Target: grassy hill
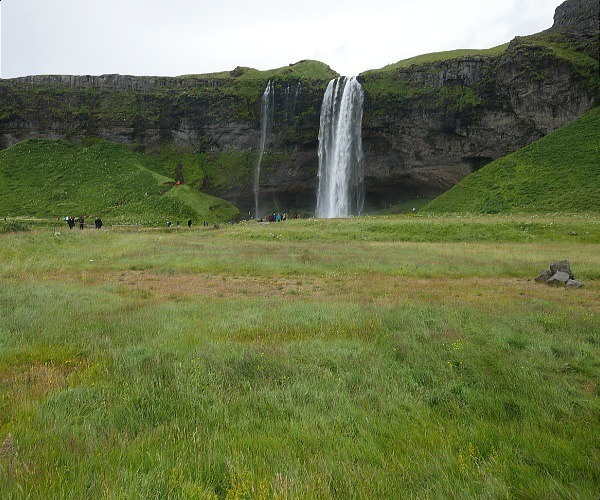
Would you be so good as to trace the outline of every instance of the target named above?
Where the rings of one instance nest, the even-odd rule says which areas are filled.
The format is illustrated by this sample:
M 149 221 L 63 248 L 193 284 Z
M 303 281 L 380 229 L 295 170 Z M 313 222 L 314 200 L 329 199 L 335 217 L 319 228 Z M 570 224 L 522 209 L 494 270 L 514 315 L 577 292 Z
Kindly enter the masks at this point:
M 600 212 L 600 107 L 596 107 L 578 119 L 517 152 L 495 161 L 467 177 L 457 185 L 424 208 L 423 212 L 448 213 L 470 212 L 475 213 L 548 212 Z
M 158 162 L 131 151 L 124 146 L 104 141 L 95 141 L 86 148 L 66 141 L 28 140 L 0 152 L 0 215 L 49 217 L 73 215 L 102 216 L 106 221 L 133 224 L 164 223 L 167 219 L 221 221 L 230 220 L 240 213 L 229 202 L 200 193 L 186 185 L 176 185 L 174 180 L 159 173 L 165 167 Z
M 414 65 L 417 66 L 434 62 L 447 61 L 464 57 L 475 56 L 489 56 L 491 57 L 503 54 L 510 44 L 506 43 L 489 49 L 460 49 L 424 54 L 405 59 L 395 63 L 387 65 L 379 69 L 374 69 L 363 72 L 361 75 L 377 74 L 383 72 L 392 72 L 399 69 L 407 68 Z
M 326 64 L 315 60 L 303 60 L 283 67 L 261 71 L 253 68 L 243 67 L 239 67 L 231 71 L 226 71 L 201 75 L 184 75 L 184 77 L 197 77 L 202 79 L 211 78 L 229 80 L 258 80 L 263 81 L 276 78 L 283 79 L 287 77 L 296 79 L 310 79 L 327 81 L 339 75 Z

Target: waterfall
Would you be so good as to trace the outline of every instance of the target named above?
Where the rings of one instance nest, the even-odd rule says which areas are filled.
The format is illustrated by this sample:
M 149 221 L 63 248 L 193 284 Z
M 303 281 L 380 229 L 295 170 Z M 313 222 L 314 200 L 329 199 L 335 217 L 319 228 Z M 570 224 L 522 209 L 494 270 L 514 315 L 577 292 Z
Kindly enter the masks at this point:
M 289 124 L 292 120 L 295 113 L 296 106 L 297 102 L 301 89 L 301 84 L 298 80 L 294 91 L 288 82 L 285 90 L 284 107 L 284 120 L 285 124 Z
M 316 216 L 323 218 L 346 217 L 353 215 L 359 215 L 363 207 L 364 195 L 361 130 L 363 109 L 363 90 L 356 78 L 339 77 L 329 82 L 324 98 L 321 110 L 319 137 L 319 158 L 317 203 Z
M 261 108 L 261 132 L 259 148 L 259 156 L 255 171 L 253 191 L 254 189 L 255 207 L 255 217 L 258 218 L 259 191 L 260 173 L 260 168 L 265 146 L 267 133 L 272 126 L 274 109 L 274 100 L 275 96 L 274 91 L 274 87 L 271 81 L 269 81 L 262 97 Z

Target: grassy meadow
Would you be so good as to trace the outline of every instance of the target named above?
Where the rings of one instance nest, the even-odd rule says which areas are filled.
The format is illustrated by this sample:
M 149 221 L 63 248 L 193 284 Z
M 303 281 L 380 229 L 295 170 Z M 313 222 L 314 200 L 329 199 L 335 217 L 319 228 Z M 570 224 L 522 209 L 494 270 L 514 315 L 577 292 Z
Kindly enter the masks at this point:
M 275 224 L 246 223 L 214 229 L 110 228 L 101 231 L 60 228 L 56 235 L 49 227 L 0 234 L 0 498 L 449 498 L 598 498 L 600 491 L 600 403 L 600 220 L 596 214 L 567 216 L 379 217 L 342 220 L 301 220 Z M 566 257 L 586 287 L 576 290 L 548 287 L 532 280 L 540 269 Z

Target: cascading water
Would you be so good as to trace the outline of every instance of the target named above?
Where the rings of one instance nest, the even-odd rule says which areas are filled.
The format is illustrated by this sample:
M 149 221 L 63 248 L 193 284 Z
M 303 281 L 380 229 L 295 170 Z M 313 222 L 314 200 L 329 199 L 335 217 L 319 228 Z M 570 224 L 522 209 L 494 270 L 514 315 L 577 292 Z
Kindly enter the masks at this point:
M 297 82 L 296 86 L 295 91 L 291 88 L 290 84 L 287 85 L 285 90 L 284 107 L 284 120 L 286 124 L 290 123 L 292 119 L 295 112 L 297 100 L 301 90 L 301 83 Z
M 259 148 L 259 156 L 255 171 L 253 191 L 254 189 L 255 207 L 255 217 L 258 218 L 259 191 L 260 173 L 261 162 L 263 157 L 267 134 L 272 126 L 274 109 L 274 100 L 275 96 L 274 87 L 271 81 L 269 81 L 262 97 L 261 108 L 261 134 Z
M 339 77 L 329 82 L 324 98 L 321 110 L 319 137 L 319 159 L 317 203 L 316 216 L 322 218 L 346 217 L 360 214 L 364 201 L 364 177 L 362 163 L 362 146 L 361 131 L 364 95 L 362 87 L 355 77 Z

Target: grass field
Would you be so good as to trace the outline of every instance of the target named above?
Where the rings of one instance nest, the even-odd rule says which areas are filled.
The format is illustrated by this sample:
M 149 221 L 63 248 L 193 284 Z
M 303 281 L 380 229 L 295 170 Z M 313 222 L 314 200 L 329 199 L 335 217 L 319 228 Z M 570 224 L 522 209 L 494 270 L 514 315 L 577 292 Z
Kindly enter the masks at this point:
M 600 218 L 583 214 L 551 217 L 386 217 L 339 220 L 304 220 L 266 225 L 251 223 L 215 229 L 172 230 L 154 229 L 62 230 L 56 235 L 47 227 L 0 236 L 0 498 L 157 498 L 597 498 L 600 491 L 599 421 L 600 329 Z M 536 284 L 531 278 L 553 261 L 567 258 L 586 288 L 571 290 Z

